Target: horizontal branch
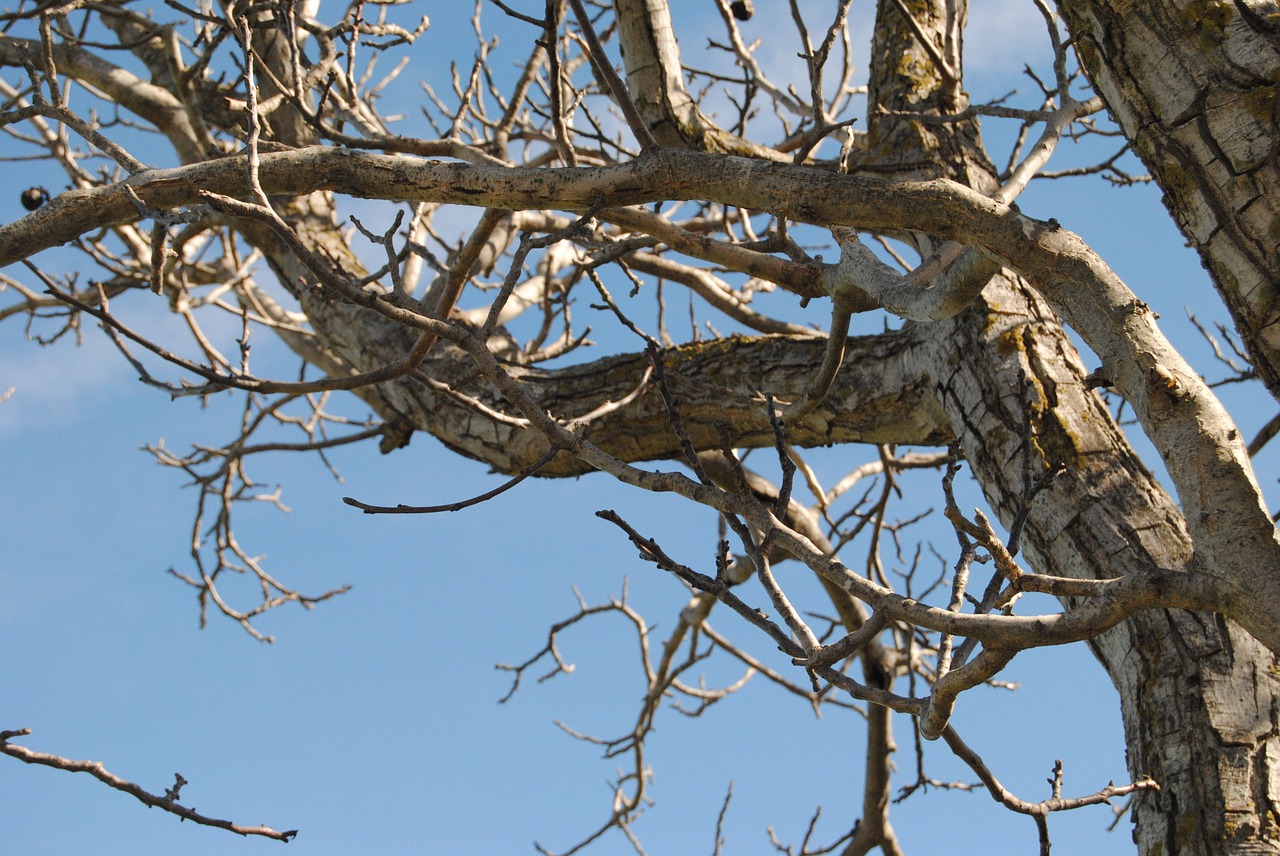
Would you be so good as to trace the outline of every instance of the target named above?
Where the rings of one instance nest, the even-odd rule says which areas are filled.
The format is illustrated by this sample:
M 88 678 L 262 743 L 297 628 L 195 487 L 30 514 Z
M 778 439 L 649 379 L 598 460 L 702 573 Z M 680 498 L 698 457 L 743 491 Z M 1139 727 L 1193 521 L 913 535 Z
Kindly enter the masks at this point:
M 720 448 L 720 426 L 725 426 L 734 445 L 747 447 L 772 444 L 772 430 L 760 391 L 767 390 L 784 403 L 803 399 L 808 381 L 822 364 L 825 341 L 811 337 L 770 336 L 754 338 L 737 337 L 721 340 L 713 347 L 686 345 L 664 351 L 664 371 L 688 418 L 687 430 L 697 450 Z M 951 429 L 936 406 L 927 376 L 912 371 L 911 351 L 920 345 L 920 330 L 905 330 L 898 333 L 848 338 L 839 387 L 800 424 L 789 427 L 788 440 L 799 448 L 851 442 L 941 445 L 951 440 Z M 615 356 L 557 370 L 507 366 L 509 377 L 522 385 L 545 412 L 574 427 L 575 434 L 613 456 L 629 462 L 678 458 L 681 450 L 657 391 L 639 387 L 651 367 L 643 353 Z M 473 404 L 435 393 L 413 407 L 420 426 L 456 450 L 484 461 L 499 471 L 515 474 L 536 461 L 546 448 L 546 439 L 523 423 L 506 425 L 493 420 L 478 432 Z M 539 476 L 577 476 L 591 467 L 564 453 L 545 466 Z M 476 384 L 458 389 L 497 411 L 508 411 L 511 405 L 488 385 Z M 458 359 L 455 351 L 444 349 L 432 359 Z
M 157 796 L 134 784 L 111 773 L 99 762 L 83 760 L 77 761 L 46 753 L 39 752 L 8 742 L 11 738 L 30 734 L 30 729 L 0 731 L 0 752 L 27 763 L 46 766 L 66 771 L 87 773 L 110 787 L 129 794 L 147 806 L 158 808 L 194 823 L 220 828 L 245 836 L 254 835 L 287 842 L 296 837 L 298 830 L 278 831 L 266 826 L 243 826 L 230 821 L 208 817 L 177 803 L 178 792 L 187 781 L 178 774 L 174 787 L 163 796 Z
M 581 212 L 601 206 L 635 205 L 662 200 L 706 200 L 820 225 L 921 232 L 974 247 L 1027 277 L 1102 360 L 1102 371 L 1130 403 L 1173 478 L 1201 560 L 1197 568 L 1216 585 L 1224 608 L 1274 651 L 1280 651 L 1280 628 L 1257 603 L 1280 603 L 1280 540 L 1262 500 L 1242 441 L 1229 416 L 1198 375 L 1158 330 L 1152 313 L 1080 238 L 1052 221 L 1038 221 L 953 181 L 888 181 L 737 157 L 658 148 L 619 166 L 547 169 L 481 167 L 316 147 L 262 155 L 258 175 L 265 193 L 297 195 L 323 189 L 359 197 L 447 203 L 505 209 L 554 208 Z M 173 169 L 149 171 L 105 188 L 69 191 L 19 221 L 0 227 L 0 266 L 99 228 L 137 219 L 133 193 L 152 211 L 197 203 L 200 191 L 243 197 L 250 191 L 243 157 L 231 157 Z M 1242 562 L 1261 571 L 1248 581 L 1226 572 Z

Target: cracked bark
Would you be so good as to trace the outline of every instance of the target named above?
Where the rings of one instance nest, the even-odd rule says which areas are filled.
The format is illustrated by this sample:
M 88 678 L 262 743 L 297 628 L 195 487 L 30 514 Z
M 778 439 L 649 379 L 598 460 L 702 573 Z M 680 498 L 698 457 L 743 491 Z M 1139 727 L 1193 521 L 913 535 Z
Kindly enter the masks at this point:
M 1280 14 L 1274 2 L 1241 1 L 1137 4 L 1113 0 L 1060 0 L 1058 6 L 1074 38 L 1077 52 L 1090 78 L 1164 193 L 1165 204 L 1186 238 L 1199 252 L 1232 316 L 1258 373 L 1274 397 L 1280 397 L 1280 133 Z
M 1022 542 L 1033 567 L 1045 573 L 1100 579 L 1153 566 L 1188 571 L 1207 560 L 1194 552 L 1184 516 L 1141 465 L 1095 395 L 1084 387 L 1084 370 L 1053 310 L 1023 281 L 1000 275 L 970 310 L 948 321 L 850 342 L 843 369 L 827 401 L 789 435 L 801 445 L 841 442 L 942 443 L 957 435 L 990 503 L 1008 525 L 1023 494 L 1021 461 L 1029 453 L 1036 471 L 1060 459 L 1070 467 L 1034 505 Z M 1138 845 L 1143 853 L 1276 853 L 1276 804 L 1280 804 L 1277 681 L 1272 657 L 1257 641 L 1215 616 L 1170 610 L 1140 613 L 1094 640 L 1093 647 L 1119 691 L 1132 775 L 1153 775 L 1164 790 L 1140 794 L 1135 803 Z M 1007 230 L 986 239 L 1018 259 L 1037 287 L 1060 307 L 1072 274 L 1053 254 L 1030 258 L 1055 236 L 1029 233 L 1034 225 L 941 183 L 891 184 L 808 169 L 776 168 L 742 160 L 668 156 L 639 161 L 611 183 L 595 171 L 512 171 L 499 177 L 456 165 L 425 165 L 405 159 L 303 150 L 263 158 L 263 181 L 273 193 L 306 193 L 320 187 L 366 196 L 425 198 L 464 204 L 583 210 L 607 193 L 616 205 L 695 193 L 814 222 L 845 222 L 981 243 L 982 228 Z M 737 445 L 771 445 L 772 437 L 757 396 L 767 390 L 784 399 L 800 397 L 822 358 L 820 343 L 796 337 L 724 340 L 675 350 L 667 362 L 694 439 L 702 448 L 716 447 L 715 422 L 728 422 Z M 407 420 L 457 450 L 509 473 L 523 468 L 546 449 L 542 436 L 409 379 L 361 392 L 386 419 Z M 414 337 L 370 311 L 320 299 L 308 286 L 311 276 L 267 234 L 245 230 L 268 254 L 283 284 L 300 297 L 326 351 L 357 369 L 376 368 L 403 358 Z M 975 124 L 925 142 L 920 127 L 871 115 L 871 148 L 858 164 L 868 172 L 946 174 L 981 191 L 991 186 Z M 926 79 L 929 64 L 896 10 L 883 3 L 878 22 L 873 102 L 899 109 L 954 110 L 964 94 Z M 557 416 L 576 416 L 634 392 L 644 372 L 643 357 L 624 354 L 563 370 L 513 370 Z M 14 258 L 95 227 L 137 216 L 122 192 L 74 192 L 0 233 L 0 257 Z M 584 428 L 586 438 L 629 462 L 673 457 L 678 451 L 657 396 L 649 392 Z M 191 170 L 138 177 L 145 200 L 158 207 L 189 204 L 194 185 L 231 193 L 244 182 L 242 166 L 215 162 Z M 1212 223 L 1203 252 L 1231 261 L 1260 211 L 1227 198 L 1217 209 L 1190 198 L 1187 223 L 1205 225 L 1204 210 L 1223 211 L 1228 224 Z M 318 192 L 294 201 L 291 220 L 354 274 L 360 272 L 332 220 L 331 200 Z M 459 381 L 468 366 L 462 354 L 440 342 L 423 369 L 441 382 Z M 1218 549 L 1215 570 L 1249 589 L 1255 580 L 1274 571 Z M 1100 29 L 1097 58 L 1122 68 L 1125 20 Z M 1156 151 L 1164 137 L 1187 148 L 1179 133 L 1197 122 L 1163 126 L 1154 119 L 1132 131 Z M 505 402 L 485 384 L 459 385 L 459 391 L 500 412 Z M 946 22 L 945 4 L 909 3 L 923 25 Z M 586 467 L 562 455 L 543 475 L 575 475 Z M 1024 388 L 1035 428 L 1030 449 L 1022 442 Z M 1260 309 L 1251 347 L 1265 340 L 1272 318 Z M 1269 293 L 1260 287 L 1242 293 L 1243 311 Z M 897 80 L 886 72 L 915 69 L 921 77 Z M 1272 189 L 1276 182 L 1262 165 L 1252 171 Z M 887 59 L 907 56 L 900 68 Z
M 934 326 L 929 367 L 937 393 L 986 497 L 1007 527 L 1017 512 L 1023 490 L 1021 461 L 1030 454 L 1035 475 L 1059 460 L 1069 467 L 1033 504 L 1023 536 L 1023 548 L 1032 566 L 1067 576 L 1101 579 L 1148 567 L 1187 568 L 1196 558 L 1181 512 L 1137 458 L 1095 393 L 1084 388 L 1085 369 L 1056 315 L 1031 289 L 1002 273 L 985 288 L 982 301 L 957 318 Z M 1138 793 L 1133 801 L 1134 837 L 1141 854 L 1280 853 L 1280 829 L 1276 824 L 1280 751 L 1280 689 L 1271 652 L 1233 624 L 1212 615 L 1175 610 L 1140 611 L 1090 643 L 1120 694 L 1130 776 L 1152 775 L 1163 789 Z M 984 158 L 976 129 L 961 127 L 948 144 L 921 135 L 912 147 L 906 122 L 880 131 L 872 118 L 872 138 L 896 139 L 896 151 L 920 153 L 955 145 L 951 176 L 989 189 L 981 177 Z M 891 79 L 879 85 L 873 68 L 873 89 L 890 109 L 919 109 L 921 90 Z M 932 104 L 936 109 L 962 107 L 943 82 Z M 1022 440 L 1024 412 L 1020 399 L 1028 401 L 1034 431 L 1029 449 Z M 950 4 L 937 3 L 917 20 L 943 22 Z M 876 38 L 896 25 L 882 3 Z
M 966 455 L 989 501 L 1007 527 L 1016 513 L 1022 492 L 1022 456 L 1031 453 L 1035 474 L 1056 459 L 1068 463 L 1068 471 L 1035 499 L 1022 539 L 1023 549 L 1031 566 L 1067 576 L 1102 579 L 1153 566 L 1183 570 L 1195 557 L 1178 508 L 1140 463 L 1094 393 L 1084 388 L 1085 370 L 1050 310 L 1029 290 L 997 281 L 984 292 L 985 303 L 939 329 L 931 365 L 943 368 L 935 389 L 958 428 Z M 1270 652 L 1236 626 L 1209 614 L 1172 610 L 1141 611 L 1090 642 L 1120 695 L 1130 776 L 1151 775 L 1163 790 L 1142 792 L 1134 800 L 1135 839 L 1140 853 L 1220 854 L 1277 852 L 1275 819 L 1278 732 L 1274 716 L 1280 691 Z M 1026 384 L 1035 432 L 1030 450 L 1021 441 L 1023 412 L 1017 391 Z

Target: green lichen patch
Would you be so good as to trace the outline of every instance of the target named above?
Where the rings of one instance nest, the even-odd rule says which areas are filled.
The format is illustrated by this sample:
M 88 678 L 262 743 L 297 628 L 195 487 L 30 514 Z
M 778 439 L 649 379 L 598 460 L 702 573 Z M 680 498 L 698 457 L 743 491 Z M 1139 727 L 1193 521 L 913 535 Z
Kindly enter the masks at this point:
M 1239 103 L 1250 115 L 1264 124 L 1275 125 L 1280 118 L 1280 85 L 1273 84 L 1254 86 L 1242 95 Z
M 1178 14 L 1178 24 L 1186 31 L 1194 33 L 1201 48 L 1207 50 L 1213 49 L 1223 40 L 1226 28 L 1235 13 L 1230 3 L 1213 0 L 1192 0 Z

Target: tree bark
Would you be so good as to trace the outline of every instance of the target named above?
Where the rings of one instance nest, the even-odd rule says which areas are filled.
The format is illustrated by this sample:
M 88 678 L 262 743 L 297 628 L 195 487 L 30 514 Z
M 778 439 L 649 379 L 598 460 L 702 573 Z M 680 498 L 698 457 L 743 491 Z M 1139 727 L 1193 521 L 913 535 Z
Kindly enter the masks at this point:
M 876 110 L 952 112 L 961 107 L 958 25 L 964 4 L 939 0 L 881 2 L 876 26 L 867 145 L 854 160 L 855 170 L 921 179 L 895 182 L 694 152 L 657 152 L 611 170 L 484 169 L 315 148 L 263 156 L 261 179 L 270 194 L 304 194 L 284 212 L 312 244 L 357 275 L 322 188 L 364 196 L 488 206 L 587 210 L 603 198 L 618 206 L 661 199 L 708 198 L 813 224 L 841 223 L 917 234 L 924 250 L 936 239 L 961 239 L 1027 275 L 999 274 L 970 309 L 952 319 L 849 342 L 844 364 L 828 399 L 788 435 L 800 445 L 852 442 L 935 444 L 958 438 L 988 500 L 1007 526 L 1018 513 L 1031 475 L 1061 461 L 1068 469 L 1032 504 L 1022 539 L 1028 560 L 1041 573 L 1103 580 L 1155 567 L 1224 580 L 1237 607 L 1255 599 L 1255 635 L 1275 634 L 1276 574 L 1274 531 L 1259 507 L 1240 441 L 1203 430 L 1216 412 L 1171 400 L 1166 376 L 1201 394 L 1190 368 L 1153 375 L 1168 355 L 1138 337 L 1155 328 L 1076 239 L 984 198 L 994 185 L 975 124 L 924 127 Z M 1256 4 L 1193 4 L 1184 15 L 1138 12 L 1131 4 L 1063 1 L 1082 57 L 1143 156 L 1163 170 L 1169 204 L 1203 252 L 1273 393 L 1276 389 L 1276 253 L 1275 64 L 1257 57 L 1274 45 L 1274 28 Z M 1163 609 L 1137 614 L 1091 642 L 1120 694 L 1131 775 L 1152 775 L 1163 789 L 1135 797 L 1136 839 L 1143 854 L 1279 853 L 1280 693 L 1273 656 L 1252 637 L 1214 615 Z M 773 444 L 760 393 L 797 401 L 822 361 L 822 342 L 781 336 L 717 341 L 672 350 L 665 363 L 696 446 L 716 449 L 722 422 L 735 446 Z M 452 448 L 510 473 L 540 457 L 547 444 L 488 384 L 464 380 L 467 357 L 440 341 L 422 366 L 422 375 L 360 391 L 383 417 L 431 433 Z M 582 426 L 582 436 L 625 462 L 675 457 L 679 448 L 655 391 L 641 389 L 647 362 L 625 354 L 562 370 L 512 369 L 548 412 L 563 419 L 606 410 Z M 366 371 L 403 360 L 416 336 L 368 309 L 330 300 L 314 288 L 314 276 L 260 227 L 244 230 L 268 256 L 283 285 L 300 298 L 333 365 Z M 625 56 L 633 89 L 664 87 L 678 96 L 640 98 L 641 114 L 673 127 L 670 143 L 713 149 L 716 138 L 683 92 L 668 29 L 653 25 L 666 5 L 656 0 L 618 0 L 619 23 L 641 27 Z M 0 264 L 139 214 L 123 188 L 74 192 L 0 231 Z M 1099 400 L 1055 310 L 1085 336 L 1148 425 L 1182 493 L 1183 514 L 1144 468 Z M 196 188 L 244 196 L 246 171 L 240 158 L 138 175 L 130 184 L 156 209 L 193 204 Z M 201 153 L 176 97 L 139 84 L 118 92 L 196 161 Z M 57 53 L 60 67 L 109 83 L 115 79 L 81 52 Z M 543 475 L 579 474 L 586 465 L 563 455 L 544 468 Z M 905 17 L 909 14 L 951 66 L 944 74 Z M 640 55 L 662 63 L 651 83 L 630 75 Z M 15 40 L 0 37 L 0 63 L 23 52 Z M 1161 37 L 1174 46 L 1167 59 L 1148 50 Z M 1205 483 L 1234 496 L 1224 500 L 1198 490 Z
M 1182 514 L 1141 463 L 1095 393 L 1085 387 L 1085 369 L 1054 312 L 1026 284 L 1001 273 L 988 284 L 979 303 L 950 322 L 933 325 L 933 357 L 925 368 L 987 499 L 1007 528 L 1018 514 L 1028 483 L 1057 461 L 1068 467 L 1032 504 L 1021 543 L 1033 567 L 1064 576 L 1101 579 L 1140 571 L 1143 567 L 1190 568 L 1197 557 Z M 1141 611 L 1090 642 L 1119 692 L 1131 778 L 1152 775 L 1162 790 L 1137 792 L 1133 801 L 1134 835 L 1140 854 L 1280 853 L 1276 809 L 1280 788 L 1280 686 L 1271 652 L 1239 628 L 1216 616 L 1179 610 Z M 897 3 L 880 3 L 872 70 L 871 141 L 892 139 L 898 157 L 923 159 L 930 151 L 952 151 L 940 162 L 950 176 L 988 191 L 994 184 L 976 128 L 962 125 L 941 141 L 935 127 L 892 120 L 875 110 L 952 112 L 963 107 L 953 82 L 941 76 L 910 31 Z M 948 15 L 963 15 L 952 2 L 907 4 L 934 45 L 948 44 Z M 931 69 L 904 81 L 900 69 Z M 1238 564 L 1228 571 L 1244 579 L 1248 572 Z
M 1130 3 L 1125 0 L 1062 0 L 1057 4 L 1072 34 L 1078 56 L 1094 85 L 1164 193 L 1165 204 L 1189 243 L 1197 249 L 1230 312 L 1257 372 L 1273 396 L 1280 398 L 1280 124 L 1280 13 L 1275 3 L 1258 0 Z
M 1054 315 L 1032 291 L 998 279 L 984 291 L 984 304 L 939 327 L 931 360 L 937 395 L 960 434 L 965 454 L 987 498 L 1005 525 L 1009 527 L 1025 495 L 1024 462 L 1028 455 L 1036 478 L 1051 461 L 1069 462 L 1068 469 L 1033 501 L 1021 541 L 1029 564 L 1047 573 L 1102 580 L 1154 566 L 1182 570 L 1195 559 L 1180 511 L 1136 457 L 1095 392 L 1085 387 L 1085 370 Z M 1119 692 L 1130 777 L 1152 776 L 1162 790 L 1138 792 L 1133 801 L 1134 837 L 1142 854 L 1255 854 L 1280 852 L 1275 810 L 1280 793 L 1280 732 L 1276 723 L 1280 688 L 1270 651 L 1236 626 L 1214 615 L 1177 610 L 1151 610 L 1137 613 L 1089 643 Z M 1029 403 L 1033 432 L 1029 445 L 1023 441 L 1024 410 L 1019 398 Z M 1077 704 L 1064 687 L 1063 705 Z

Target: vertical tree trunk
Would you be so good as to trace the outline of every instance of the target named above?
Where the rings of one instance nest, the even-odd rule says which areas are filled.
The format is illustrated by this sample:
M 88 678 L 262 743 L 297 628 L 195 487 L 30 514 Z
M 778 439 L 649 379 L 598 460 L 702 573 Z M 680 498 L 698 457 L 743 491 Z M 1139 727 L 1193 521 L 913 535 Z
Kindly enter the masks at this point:
M 1147 567 L 1180 568 L 1192 560 L 1193 549 L 1176 506 L 1140 463 L 1095 393 L 1085 388 L 1085 370 L 1055 317 L 1031 290 L 999 276 L 984 292 L 984 303 L 939 327 L 929 359 L 938 394 L 961 439 L 966 456 L 988 500 L 1006 526 L 1011 524 L 1024 492 L 1023 462 L 1030 453 L 1035 476 L 1054 460 L 1069 466 L 1034 502 L 1021 541 L 1031 566 L 1067 576 L 1098 579 L 1123 575 Z M 1090 643 L 1119 693 L 1131 777 L 1150 775 L 1161 784 L 1160 792 L 1141 791 L 1134 801 L 1135 838 L 1142 854 L 1252 854 L 1280 852 L 1275 809 L 1280 803 L 1280 740 L 1276 724 L 1280 686 L 1270 653 L 1250 636 L 1213 615 L 1174 610 L 1140 612 Z M 1031 414 L 1033 438 L 1029 445 L 1022 440 L 1026 401 Z M 1063 686 L 1063 705 L 1078 703 Z
M 1085 371 L 1059 320 L 1031 288 L 1002 273 L 984 289 L 983 299 L 956 319 L 936 325 L 926 370 L 989 502 L 1007 527 L 1018 512 L 1025 489 L 1024 462 L 1029 454 L 1033 479 L 1058 460 L 1069 467 L 1033 505 L 1021 543 L 1033 565 L 1052 573 L 1094 579 L 1118 576 L 1147 567 L 1181 568 L 1194 554 L 1179 510 L 1136 457 L 1096 394 L 1085 387 Z M 1280 803 L 1280 686 L 1270 653 L 1245 633 L 1212 615 L 1166 610 L 1140 613 L 1093 641 L 1092 647 L 1119 692 L 1131 776 L 1156 778 L 1162 790 L 1139 792 L 1134 801 L 1135 839 L 1142 854 L 1280 853 L 1276 810 Z M 987 191 L 996 183 L 976 129 L 968 124 L 928 126 L 893 118 L 891 111 L 951 113 L 966 106 L 959 85 L 959 50 L 953 56 L 955 79 L 941 73 L 895 3 L 882 2 L 877 15 L 870 84 L 869 159 L 897 158 L 907 167 L 932 159 L 947 176 Z M 963 11 L 955 3 L 926 0 L 904 4 L 934 45 L 948 44 L 947 29 Z M 1032 427 L 1031 442 L 1023 440 L 1028 410 Z

